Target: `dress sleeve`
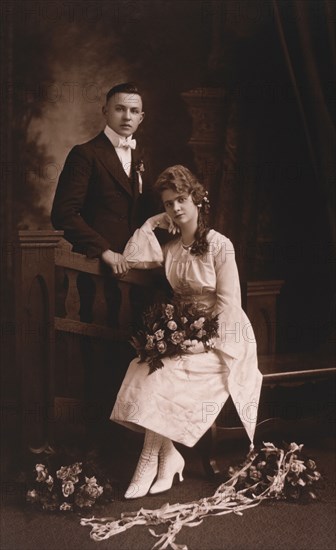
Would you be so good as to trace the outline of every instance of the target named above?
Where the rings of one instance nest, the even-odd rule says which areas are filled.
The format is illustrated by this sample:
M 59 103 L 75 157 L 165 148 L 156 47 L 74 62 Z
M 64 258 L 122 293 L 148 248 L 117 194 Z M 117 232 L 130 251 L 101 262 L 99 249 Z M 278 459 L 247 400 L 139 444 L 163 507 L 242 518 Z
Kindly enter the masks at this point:
M 150 223 L 147 221 L 142 227 L 136 230 L 132 237 L 128 241 L 124 250 L 123 255 L 132 268 L 143 269 L 152 269 L 163 265 L 164 261 L 164 254 L 160 244 L 155 235 Z
M 215 347 L 223 353 L 228 366 L 232 363 L 232 359 L 237 359 L 243 353 L 245 344 L 244 335 L 245 326 L 248 320 L 244 312 L 241 307 L 241 295 L 238 271 L 235 259 L 235 254 L 233 245 L 229 239 L 221 236 L 212 251 L 214 255 L 214 264 L 216 275 L 216 289 L 217 299 L 214 313 L 219 315 L 219 336 L 215 342 Z

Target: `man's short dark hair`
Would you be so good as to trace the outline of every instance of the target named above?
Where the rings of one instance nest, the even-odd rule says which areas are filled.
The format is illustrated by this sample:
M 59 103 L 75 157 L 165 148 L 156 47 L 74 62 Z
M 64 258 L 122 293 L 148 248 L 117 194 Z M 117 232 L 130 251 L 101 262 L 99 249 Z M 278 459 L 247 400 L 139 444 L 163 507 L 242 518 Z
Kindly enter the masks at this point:
M 140 96 L 141 98 L 141 94 L 139 90 L 134 82 L 128 82 L 126 83 L 121 83 L 117 85 L 116 85 L 109 90 L 106 95 L 106 103 L 113 96 L 119 93 L 136 94 Z

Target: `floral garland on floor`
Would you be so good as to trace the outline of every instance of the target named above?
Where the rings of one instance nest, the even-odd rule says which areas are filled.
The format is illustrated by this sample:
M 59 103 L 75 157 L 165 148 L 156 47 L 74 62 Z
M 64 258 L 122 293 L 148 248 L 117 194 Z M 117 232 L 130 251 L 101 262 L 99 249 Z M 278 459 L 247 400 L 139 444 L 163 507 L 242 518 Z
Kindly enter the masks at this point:
M 141 508 L 138 512 L 122 513 L 120 519 L 106 517 L 102 518 L 81 518 L 81 525 L 91 527 L 90 537 L 96 541 L 105 540 L 136 525 L 150 525 L 169 524 L 166 532 L 158 535 L 153 529 L 149 529 L 150 534 L 159 539 L 152 549 L 163 550 L 169 547 L 175 550 L 187 550 L 186 545 L 175 544 L 176 536 L 184 526 L 193 527 L 200 525 L 205 517 L 223 515 L 233 513 L 241 515 L 244 510 L 257 506 L 262 502 L 269 499 L 303 502 L 313 501 L 317 499 L 316 491 L 321 479 L 321 474 L 317 471 L 315 462 L 303 455 L 302 450 L 303 444 L 299 445 L 292 443 L 284 449 L 277 447 L 272 443 L 266 442 L 259 452 L 251 450 L 244 463 L 238 467 L 228 469 L 230 478 L 219 486 L 213 495 L 193 502 L 171 505 L 167 503 L 158 509 L 152 510 Z

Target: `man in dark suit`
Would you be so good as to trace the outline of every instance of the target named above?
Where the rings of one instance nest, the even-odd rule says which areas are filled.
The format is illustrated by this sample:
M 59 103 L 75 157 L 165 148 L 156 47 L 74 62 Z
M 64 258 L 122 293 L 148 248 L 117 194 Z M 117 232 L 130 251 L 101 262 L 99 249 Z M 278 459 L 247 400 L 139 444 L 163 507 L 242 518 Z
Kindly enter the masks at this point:
M 103 112 L 106 122 L 105 129 L 96 137 L 84 144 L 77 145 L 70 151 L 59 179 L 51 214 L 51 219 L 55 228 L 64 230 L 65 238 L 73 244 L 73 251 L 85 254 L 90 258 L 99 257 L 110 267 L 115 275 L 122 275 L 128 271 L 128 264 L 121 254 L 128 239 L 145 218 L 148 211 L 147 189 L 143 177 L 144 163 L 136 148 L 136 142 L 132 137 L 144 118 L 141 95 L 134 83 L 124 83 L 113 87 L 107 94 Z
M 140 92 L 133 83 L 124 83 L 113 87 L 107 94 L 103 112 L 106 123 L 104 130 L 90 141 L 76 146 L 70 151 L 59 179 L 51 214 L 51 219 L 55 228 L 63 230 L 65 238 L 73 244 L 73 251 L 84 254 L 91 258 L 99 257 L 106 266 L 106 275 L 104 279 L 105 295 L 109 312 L 109 325 L 117 326 L 120 298 L 116 278 L 110 275 L 121 276 L 128 272 L 129 266 L 122 253 L 126 243 L 133 233 L 150 214 L 151 195 L 144 176 L 148 174 L 147 166 L 144 174 L 144 159 L 140 154 L 133 135 L 143 120 L 144 116 Z M 105 412 L 100 416 L 99 429 L 94 425 L 88 426 L 93 435 L 102 430 L 105 424 L 110 424 L 109 415 L 116 395 L 129 361 L 134 355 L 134 351 L 126 343 L 110 342 L 98 346 L 88 339 L 84 338 L 82 350 L 87 372 L 86 380 L 87 398 L 100 411 L 102 406 Z M 90 322 L 92 318 L 92 306 L 94 290 L 90 276 L 81 273 L 77 280 L 81 303 L 80 316 L 82 321 Z

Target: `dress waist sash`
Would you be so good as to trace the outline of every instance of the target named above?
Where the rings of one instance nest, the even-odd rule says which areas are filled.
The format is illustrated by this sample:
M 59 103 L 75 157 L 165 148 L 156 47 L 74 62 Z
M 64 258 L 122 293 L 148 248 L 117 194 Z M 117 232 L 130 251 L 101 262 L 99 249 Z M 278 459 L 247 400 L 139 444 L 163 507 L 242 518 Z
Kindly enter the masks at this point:
M 173 301 L 183 305 L 188 304 L 193 304 L 201 310 L 208 314 L 212 312 L 216 303 L 216 293 L 211 291 L 203 291 L 202 293 L 198 293 L 185 292 L 181 293 L 175 292 Z

